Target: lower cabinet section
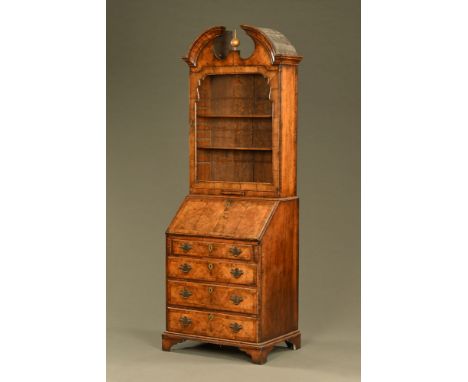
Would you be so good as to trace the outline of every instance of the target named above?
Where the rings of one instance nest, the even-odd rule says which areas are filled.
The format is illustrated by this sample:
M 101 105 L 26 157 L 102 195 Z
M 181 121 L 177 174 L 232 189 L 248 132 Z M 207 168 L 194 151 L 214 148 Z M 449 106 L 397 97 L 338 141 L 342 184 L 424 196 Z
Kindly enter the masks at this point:
M 175 344 L 185 341 L 199 341 L 223 346 L 234 346 L 249 355 L 253 363 L 263 364 L 276 345 L 285 342 L 290 349 L 300 349 L 300 333 L 298 329 L 298 228 L 297 224 L 298 198 L 279 199 L 264 201 L 259 199 L 211 197 L 207 196 L 189 196 L 185 202 L 193 206 L 186 212 L 182 207 L 174 221 L 180 222 L 168 228 L 166 239 L 166 329 L 162 334 L 162 349 L 169 352 Z M 255 236 L 245 235 L 245 231 L 236 229 L 242 221 L 243 227 L 252 227 L 259 218 L 263 219 Z M 269 202 L 270 214 L 261 217 L 254 207 Z M 235 234 L 223 236 L 218 233 L 230 226 Z M 223 209 L 218 222 L 213 214 L 214 207 Z M 213 225 L 213 231 L 204 231 L 208 223 Z M 238 205 L 247 201 L 249 206 L 236 209 Z M 249 215 L 249 221 L 243 220 L 244 212 Z M 200 223 L 197 235 L 193 228 Z
M 173 305 L 198 307 L 252 314 L 257 314 L 257 293 L 255 288 L 239 287 L 192 282 L 169 280 L 167 286 L 168 291 L 167 296 L 168 300 L 168 304 Z
M 252 342 L 257 342 L 257 321 L 255 318 L 232 314 L 227 314 L 215 312 L 207 312 L 196 310 L 173 308 L 169 307 L 167 311 L 167 322 L 168 330 L 173 332 L 220 338 L 225 339 Z

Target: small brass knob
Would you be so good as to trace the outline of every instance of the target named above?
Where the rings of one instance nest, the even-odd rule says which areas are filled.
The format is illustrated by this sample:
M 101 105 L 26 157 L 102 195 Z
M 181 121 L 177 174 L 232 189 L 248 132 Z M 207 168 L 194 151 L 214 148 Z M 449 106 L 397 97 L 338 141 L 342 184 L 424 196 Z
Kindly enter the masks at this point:
M 208 269 L 211 271 L 214 267 L 214 266 L 212 263 L 208 263 Z
M 209 287 L 208 290 L 209 293 L 211 294 L 213 291 L 213 287 Z

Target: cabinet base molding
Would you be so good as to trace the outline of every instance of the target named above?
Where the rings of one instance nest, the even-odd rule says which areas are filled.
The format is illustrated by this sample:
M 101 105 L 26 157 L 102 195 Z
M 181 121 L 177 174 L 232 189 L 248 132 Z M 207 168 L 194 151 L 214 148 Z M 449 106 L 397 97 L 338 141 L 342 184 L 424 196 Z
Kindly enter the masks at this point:
M 299 330 L 297 330 L 261 343 L 254 343 L 231 340 L 225 340 L 194 335 L 183 334 L 166 331 L 162 333 L 162 351 L 170 351 L 172 347 L 178 343 L 188 340 L 214 344 L 234 347 L 238 347 L 241 351 L 245 353 L 250 357 L 252 362 L 256 364 L 262 364 L 266 363 L 268 355 L 273 349 L 275 345 L 285 342 L 288 348 L 295 350 L 300 349 L 301 345 L 301 335 Z

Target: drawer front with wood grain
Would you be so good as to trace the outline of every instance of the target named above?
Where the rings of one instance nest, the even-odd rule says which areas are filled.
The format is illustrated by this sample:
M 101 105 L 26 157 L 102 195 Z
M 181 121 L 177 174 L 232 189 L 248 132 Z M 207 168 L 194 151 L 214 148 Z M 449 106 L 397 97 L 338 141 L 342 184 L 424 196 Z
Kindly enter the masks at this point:
M 255 288 L 239 287 L 232 287 L 223 285 L 169 280 L 167 286 L 168 304 L 173 305 L 189 306 L 245 313 L 257 314 L 257 292 Z
M 257 320 L 251 317 L 213 312 L 207 312 L 194 310 L 173 308 L 168 308 L 167 322 L 169 331 L 218 338 L 251 342 L 255 342 L 257 338 Z
M 203 257 L 224 258 L 236 260 L 245 260 L 249 261 L 252 260 L 253 250 L 253 246 L 239 243 L 225 243 L 213 241 L 182 240 L 179 239 L 172 239 L 172 254 L 178 255 L 197 256 Z
M 168 277 L 179 278 L 194 280 L 229 283 L 235 284 L 252 285 L 256 284 L 256 271 L 257 269 L 255 264 L 238 263 L 218 260 L 207 260 L 185 257 L 173 256 L 169 256 L 167 262 L 167 273 Z

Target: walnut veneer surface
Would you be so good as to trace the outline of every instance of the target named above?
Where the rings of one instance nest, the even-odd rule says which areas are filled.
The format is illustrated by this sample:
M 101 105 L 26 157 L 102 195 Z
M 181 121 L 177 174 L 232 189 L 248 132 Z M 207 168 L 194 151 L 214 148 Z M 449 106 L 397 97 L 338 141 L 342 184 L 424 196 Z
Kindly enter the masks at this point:
M 270 29 L 241 25 L 256 44 L 251 56 L 245 59 L 240 56 L 233 33 L 222 27 L 214 27 L 206 31 L 195 40 L 184 59 L 189 64 L 190 102 L 189 118 L 190 170 L 190 194 L 186 197 L 166 232 L 166 328 L 162 340 L 163 350 L 170 350 L 173 345 L 186 339 L 239 347 L 257 364 L 265 363 L 273 346 L 284 341 L 293 349 L 300 348 L 300 333 L 298 329 L 298 222 L 299 204 L 296 191 L 297 81 L 297 66 L 301 59 L 292 45 L 281 33 Z

